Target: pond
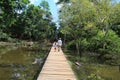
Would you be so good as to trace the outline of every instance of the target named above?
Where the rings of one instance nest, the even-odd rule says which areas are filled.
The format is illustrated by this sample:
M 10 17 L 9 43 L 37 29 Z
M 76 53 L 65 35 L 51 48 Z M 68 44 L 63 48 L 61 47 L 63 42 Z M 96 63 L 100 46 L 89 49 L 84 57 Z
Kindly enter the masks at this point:
M 79 80 L 120 80 L 120 74 L 118 66 L 113 66 L 100 64 L 96 65 L 98 64 L 88 64 L 84 63 L 86 64 L 83 63 L 79 68 L 75 65 L 72 65 L 73 71 L 74 69 L 75 74 L 78 79 Z M 97 78 L 95 77 L 97 74 L 98 77 Z M 92 78 L 89 78 L 90 77 Z
M 120 80 L 120 77 L 119 66 L 115 66 L 104 64 L 96 63 L 98 62 L 94 59 L 96 58 L 92 58 L 89 56 L 89 58 L 85 56 L 81 58 L 74 54 L 74 52 L 71 53 L 71 51 L 66 51 L 66 54 L 70 64 L 71 64 L 71 66 L 76 76 L 77 80 Z M 77 61 L 79 64 L 80 65 L 76 65 L 76 59 Z M 91 59 L 91 62 L 90 60 Z
M 9 50 L 5 52 L 3 53 L 5 54 L 0 53 L 0 80 L 36 80 L 36 78 L 42 66 L 42 64 L 32 64 L 35 60 L 36 58 L 41 60 L 42 61 L 44 60 L 48 52 L 49 51 L 44 50 L 40 50 L 36 48 L 28 48 L 18 47 L 20 48 L 15 48 L 11 50 Z

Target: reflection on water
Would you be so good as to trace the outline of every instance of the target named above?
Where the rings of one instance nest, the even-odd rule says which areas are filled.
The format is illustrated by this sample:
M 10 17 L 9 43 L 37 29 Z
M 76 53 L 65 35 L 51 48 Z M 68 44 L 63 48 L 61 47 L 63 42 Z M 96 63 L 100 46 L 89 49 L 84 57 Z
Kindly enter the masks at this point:
M 98 65 L 96 64 L 83 64 L 79 67 L 81 68 L 77 68 L 77 66 L 73 65 L 72 66 L 73 70 L 74 70 L 76 75 L 78 79 L 76 80 L 101 80 L 105 79 L 103 80 L 120 80 L 120 73 L 118 69 L 118 66 L 103 65 L 99 64 Z M 97 75 L 102 78 L 104 79 L 102 79 L 87 79 L 87 77 L 91 75 L 92 74 L 93 74 Z
M 0 54 L 1 58 L 0 59 L 0 80 L 34 80 L 34 77 L 38 71 L 41 66 L 40 64 L 43 62 L 40 62 L 40 60 L 43 61 L 43 57 L 44 58 L 46 54 L 44 54 L 48 52 L 37 49 L 20 48 L 15 49 L 17 50 L 12 50 L 7 52 L 4 54 Z M 37 58 L 39 63 L 39 65 L 37 64 L 32 64 L 33 61 L 34 63 L 35 58 Z
M 66 51 L 66 53 L 67 57 L 70 62 L 72 68 L 76 76 L 77 80 L 114 80 L 120 80 L 120 77 L 119 66 L 108 65 L 106 64 L 101 64 L 97 63 L 96 58 L 90 57 L 89 55 L 83 54 L 81 58 L 75 55 L 74 52 L 70 51 Z M 89 76 L 90 77 L 94 78 L 94 79 L 90 79 L 90 78 L 88 79 Z M 97 79 L 101 77 L 103 79 Z M 96 77 L 97 74 L 97 78 L 96 78 L 93 77 L 95 76 Z M 77 64 L 76 62 L 77 60 Z M 91 74 L 95 74 L 93 75 Z
M 20 79 L 21 75 L 22 74 L 18 71 L 14 71 L 12 74 L 12 76 L 13 80 L 14 78 L 19 79 Z

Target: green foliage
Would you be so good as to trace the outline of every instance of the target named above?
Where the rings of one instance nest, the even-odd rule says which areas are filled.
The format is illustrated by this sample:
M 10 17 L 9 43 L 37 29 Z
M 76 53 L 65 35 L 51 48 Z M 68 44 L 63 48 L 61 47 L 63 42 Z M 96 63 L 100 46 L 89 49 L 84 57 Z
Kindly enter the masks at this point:
M 87 80 L 105 80 L 103 79 L 99 76 L 95 74 L 91 74 L 91 75 L 87 77 Z
M 7 0 L 6 2 L 2 0 L 1 2 L 0 0 L 0 30 L 3 32 L 1 37 L 5 39 L 6 38 L 8 39 L 9 37 L 4 36 L 7 35 L 8 35 L 12 38 L 25 39 L 40 40 L 49 39 L 47 38 L 53 36 L 56 29 L 54 24 L 54 23 L 50 21 L 52 21 L 51 14 L 49 11 L 49 6 L 47 2 L 43 2 L 43 3 L 45 10 L 43 8 L 42 10 L 40 6 L 35 6 L 31 4 L 29 4 L 29 0 L 19 0 L 15 1 Z M 12 41 L 10 39 L 8 40 Z M 46 15 L 45 17 L 43 16 Z
M 95 37 L 91 38 L 90 43 L 90 45 L 89 46 L 93 49 L 99 52 L 103 53 L 104 52 L 109 53 L 113 54 L 111 53 L 119 53 L 120 42 L 120 38 L 116 35 L 114 31 L 111 30 L 110 29 L 105 37 L 104 34 L 102 31 L 99 31 L 97 35 Z M 104 47 L 102 46 L 105 45 Z M 103 52 L 101 52 L 102 50 Z
M 120 38 L 120 25 L 112 27 L 112 31 L 113 29 L 118 35 Z
M 120 49 L 120 38 L 119 38 L 117 34 L 116 36 L 116 33 L 111 30 L 109 30 L 106 40 L 106 42 L 108 45 L 107 44 L 107 49 L 111 51 L 108 52 L 113 53 L 119 53 L 120 52 L 119 47 Z M 114 46 L 114 47 L 113 48 L 113 46 Z
M 50 9 L 49 10 L 49 6 L 48 2 L 44 1 L 43 0 L 40 4 L 40 5 L 45 11 L 49 11 Z
M 59 4 L 65 2 L 69 2 L 71 0 L 58 0 L 60 1 L 56 3 Z
M 106 62 L 107 60 L 107 64 L 109 61 L 109 65 L 111 63 L 116 63 L 118 59 L 118 57 L 114 57 L 120 53 L 120 38 L 118 36 L 114 31 L 111 30 L 110 29 L 105 37 L 104 34 L 102 31 L 99 31 L 97 35 L 89 40 L 89 46 L 88 50 L 93 51 L 91 52 L 95 52 L 100 56 L 98 56 L 101 61 L 102 59 L 102 62 Z
M 61 25 L 62 26 L 60 30 L 64 37 L 64 40 L 66 40 L 66 44 L 68 48 L 72 50 L 76 50 L 76 52 L 82 54 L 82 52 L 86 51 L 90 51 L 96 53 L 95 55 L 102 61 L 100 62 L 109 62 L 114 63 L 112 62 L 116 60 L 117 63 L 118 58 L 116 57 L 114 57 L 120 53 L 120 37 L 118 36 L 120 31 L 119 30 L 120 18 L 119 20 L 120 13 L 119 15 L 120 11 L 119 7 L 120 5 L 119 3 L 114 3 L 114 4 L 109 0 L 105 1 L 107 0 L 70 0 L 70 2 L 68 3 L 63 3 L 63 6 L 60 11 Z M 112 59 L 111 61 L 109 60 Z
M 3 41 L 7 41 L 9 39 L 9 35 L 3 32 L 0 32 L 0 42 L 2 40 Z
M 72 1 L 71 4 L 72 4 L 71 6 L 67 4 L 65 4 L 63 9 L 61 11 L 60 19 L 61 17 L 63 21 L 60 23 L 65 26 L 61 29 L 61 32 L 65 35 L 66 35 L 67 38 L 69 38 L 70 45 L 72 42 L 76 47 L 76 49 L 79 55 L 80 51 L 81 52 L 82 49 L 83 51 L 87 49 L 85 47 L 87 46 L 85 42 L 85 39 L 87 43 L 87 40 L 97 33 L 97 27 L 96 27 L 94 22 L 95 20 L 94 15 L 95 15 L 94 11 L 95 13 L 95 9 L 93 5 L 91 3 L 90 5 L 88 0 L 84 1 L 85 0 L 80 1 L 78 0 L 76 1 Z

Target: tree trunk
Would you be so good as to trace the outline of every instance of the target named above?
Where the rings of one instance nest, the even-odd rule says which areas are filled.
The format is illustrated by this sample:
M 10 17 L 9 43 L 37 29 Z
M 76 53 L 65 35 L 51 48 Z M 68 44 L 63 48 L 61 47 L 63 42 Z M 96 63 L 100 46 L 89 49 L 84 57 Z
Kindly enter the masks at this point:
M 80 44 L 76 43 L 77 54 L 79 57 L 80 52 L 79 51 L 79 45 Z
M 79 45 L 79 51 L 80 57 L 82 57 L 82 53 L 81 46 L 82 40 L 80 38 Z
M 65 46 L 66 34 L 64 36 L 63 45 L 65 48 Z

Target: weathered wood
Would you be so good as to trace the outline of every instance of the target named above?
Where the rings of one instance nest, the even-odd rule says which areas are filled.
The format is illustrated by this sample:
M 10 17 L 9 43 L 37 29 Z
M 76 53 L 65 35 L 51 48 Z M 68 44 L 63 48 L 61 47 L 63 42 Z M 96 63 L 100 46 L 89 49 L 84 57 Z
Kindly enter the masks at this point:
M 58 53 L 58 51 L 55 52 L 53 48 L 54 47 L 52 47 L 47 59 L 46 60 L 46 61 L 42 69 L 42 70 L 39 75 L 37 79 L 38 80 L 76 80 L 71 68 L 70 67 L 61 49 Z

